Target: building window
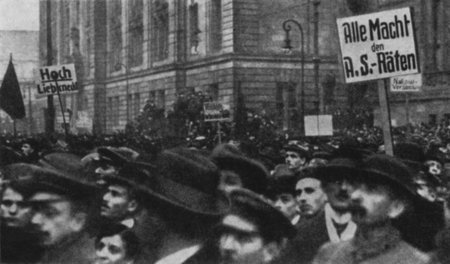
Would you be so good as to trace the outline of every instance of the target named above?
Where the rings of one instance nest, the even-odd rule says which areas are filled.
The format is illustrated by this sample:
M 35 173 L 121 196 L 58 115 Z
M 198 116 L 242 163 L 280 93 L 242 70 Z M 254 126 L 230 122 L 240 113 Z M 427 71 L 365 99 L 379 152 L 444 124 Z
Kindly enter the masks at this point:
M 209 89 L 208 93 L 209 97 L 214 101 L 218 101 L 219 99 L 219 84 L 217 83 L 210 85 L 208 91 Z
M 140 94 L 135 92 L 134 97 L 132 108 L 133 109 L 132 112 L 132 118 L 136 118 L 139 114 L 140 110 Z
M 166 104 L 165 95 L 165 90 L 159 90 L 158 92 L 157 90 L 156 106 L 160 108 L 165 108 L 165 102 Z
M 160 61 L 168 58 L 169 28 L 169 13 L 168 2 L 165 0 L 153 0 L 153 11 L 152 15 L 153 25 L 153 45 L 152 49 L 153 57 L 156 61 Z
M 143 58 L 143 0 L 131 0 L 127 3 L 129 3 L 129 38 L 128 55 L 129 65 L 133 67 L 134 66 L 138 66 L 142 64 Z
M 210 0 L 210 16 L 209 20 L 210 22 L 209 43 L 209 47 L 211 52 L 216 52 L 221 50 L 222 44 L 222 1 L 220 0 Z
M 116 66 L 123 62 L 121 57 L 122 53 L 122 24 L 121 19 L 122 13 L 121 0 L 111 0 L 106 3 L 110 5 L 109 26 L 109 36 L 110 56 L 109 61 L 110 59 L 110 72 L 114 72 L 120 70 L 121 68 Z
M 289 82 L 278 82 L 276 85 L 276 107 L 277 115 L 279 118 L 277 121 L 279 125 L 282 125 L 284 129 L 290 128 L 295 124 L 297 117 L 296 84 Z
M 198 52 L 198 47 L 200 39 L 199 38 L 199 33 L 201 33 L 199 26 L 198 5 L 198 3 L 192 3 L 189 7 L 189 30 L 190 46 L 190 50 L 191 54 L 197 54 Z

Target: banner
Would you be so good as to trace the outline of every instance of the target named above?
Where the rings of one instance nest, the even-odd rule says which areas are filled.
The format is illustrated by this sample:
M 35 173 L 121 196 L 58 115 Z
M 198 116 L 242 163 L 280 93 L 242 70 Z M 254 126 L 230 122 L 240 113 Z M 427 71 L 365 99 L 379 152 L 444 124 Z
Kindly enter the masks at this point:
M 230 120 L 230 114 L 226 107 L 222 104 L 218 102 L 207 102 L 203 104 L 204 112 L 204 121 L 207 122 L 228 121 Z
M 345 82 L 350 83 L 387 78 L 395 76 L 419 73 L 418 53 L 416 49 L 413 22 L 410 8 L 397 9 L 369 14 L 337 19 L 337 24 L 341 50 Z
M 7 69 L 4 76 L 2 84 L 0 88 L 0 108 L 4 110 L 12 119 L 21 119 L 25 117 L 25 108 L 19 84 L 13 63 L 12 62 L 12 56 L 11 57 Z
M 332 136 L 333 134 L 332 115 L 313 115 L 304 117 L 305 131 L 305 136 Z

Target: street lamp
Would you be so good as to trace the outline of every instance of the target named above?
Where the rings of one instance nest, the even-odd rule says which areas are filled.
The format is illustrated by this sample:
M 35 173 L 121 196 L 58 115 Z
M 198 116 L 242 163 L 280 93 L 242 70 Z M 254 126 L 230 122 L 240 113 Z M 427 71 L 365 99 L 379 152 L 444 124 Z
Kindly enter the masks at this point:
M 124 67 L 126 71 L 126 120 L 128 124 L 130 114 L 129 107 L 129 68 L 124 64 L 119 62 L 119 63 L 116 64 L 116 69 L 121 69 L 119 68 Z
M 300 108 L 300 113 L 301 117 L 300 120 L 301 132 L 304 133 L 304 126 L 305 104 L 305 100 L 304 69 L 305 58 L 304 49 L 304 34 L 303 29 L 300 23 L 293 19 L 287 19 L 282 24 L 283 30 L 286 32 L 285 37 L 284 44 L 282 48 L 285 50 L 291 51 L 293 48 L 291 45 L 290 32 L 292 28 L 291 25 L 292 24 L 296 25 L 299 29 L 301 36 L 301 82 L 300 93 L 301 97 Z M 296 101 L 298 106 L 298 96 L 296 96 Z

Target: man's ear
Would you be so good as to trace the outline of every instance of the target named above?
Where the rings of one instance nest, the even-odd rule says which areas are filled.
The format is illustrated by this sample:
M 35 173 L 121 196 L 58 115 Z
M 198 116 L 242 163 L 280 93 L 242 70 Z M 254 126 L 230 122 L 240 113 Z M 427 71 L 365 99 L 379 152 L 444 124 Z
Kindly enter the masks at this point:
M 270 242 L 264 246 L 263 253 L 263 257 L 264 263 L 268 263 L 272 261 L 278 257 L 280 255 L 282 247 L 279 243 L 274 242 Z
M 136 212 L 136 211 L 138 208 L 138 201 L 137 203 L 136 199 L 132 199 L 128 204 L 127 211 L 128 209 L 128 212 L 132 213 Z
M 392 219 L 398 218 L 406 209 L 406 204 L 404 201 L 396 200 L 392 202 L 389 209 L 388 216 Z
M 70 221 L 70 226 L 73 231 L 77 232 L 81 231 L 84 227 L 86 223 L 87 219 L 87 213 L 83 212 L 79 212 L 75 213 L 72 219 L 72 221 Z

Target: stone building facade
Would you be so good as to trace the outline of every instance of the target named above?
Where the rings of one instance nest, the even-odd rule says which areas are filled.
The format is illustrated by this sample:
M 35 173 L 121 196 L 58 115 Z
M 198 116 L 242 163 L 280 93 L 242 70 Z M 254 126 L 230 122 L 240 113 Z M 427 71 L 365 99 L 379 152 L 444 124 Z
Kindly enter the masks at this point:
M 124 129 L 127 121 L 136 117 L 147 101 L 151 100 L 169 111 L 178 93 L 188 90 L 202 91 L 218 101 L 230 105 L 232 111 L 236 106 L 237 98 L 242 96 L 246 107 L 271 115 L 284 127 L 296 125 L 288 122 L 293 112 L 302 109 L 307 114 L 331 112 L 333 107 L 343 102 L 347 93 L 342 81 L 338 57 L 339 48 L 335 22 L 336 17 L 351 14 L 344 0 L 285 0 L 281 1 L 263 0 L 42 0 L 40 11 L 40 59 L 41 65 L 75 63 L 78 77 L 82 84 L 78 94 L 63 97 L 63 103 L 75 113 L 82 111 L 92 118 L 95 132 L 109 133 Z M 304 34 L 304 60 L 302 60 L 300 29 L 292 23 L 290 33 L 292 50 L 287 54 L 283 49 L 285 34 L 281 24 L 287 19 L 295 19 L 300 23 Z M 317 43 L 314 37 L 315 21 L 315 5 L 318 11 Z M 302 65 L 304 69 L 304 79 L 301 74 Z

